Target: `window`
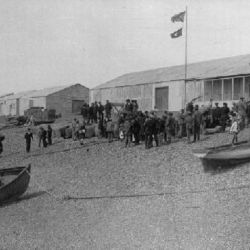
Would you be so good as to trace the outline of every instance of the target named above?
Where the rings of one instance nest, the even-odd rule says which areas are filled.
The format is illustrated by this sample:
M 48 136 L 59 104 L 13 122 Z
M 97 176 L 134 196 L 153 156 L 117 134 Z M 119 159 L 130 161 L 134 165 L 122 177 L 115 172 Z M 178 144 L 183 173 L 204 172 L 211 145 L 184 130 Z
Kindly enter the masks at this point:
M 242 95 L 243 97 L 243 79 L 242 77 L 240 78 L 234 78 L 234 94 L 233 99 L 235 100 L 239 100 Z
M 224 79 L 224 87 L 223 100 L 232 100 L 232 79 Z
M 212 81 L 210 80 L 206 81 L 204 81 L 204 99 L 205 101 L 209 101 L 212 97 L 212 89 L 213 89 L 212 85 Z
M 222 100 L 222 80 L 214 80 L 213 83 L 213 100 L 218 101 Z
M 245 97 L 247 100 L 250 99 L 250 77 L 246 77 L 245 80 Z

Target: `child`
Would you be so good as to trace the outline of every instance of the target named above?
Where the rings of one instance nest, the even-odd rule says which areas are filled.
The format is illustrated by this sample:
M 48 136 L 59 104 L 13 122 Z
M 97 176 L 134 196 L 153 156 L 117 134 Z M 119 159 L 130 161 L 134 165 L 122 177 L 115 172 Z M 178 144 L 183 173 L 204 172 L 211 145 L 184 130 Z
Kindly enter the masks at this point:
M 30 152 L 31 142 L 31 138 L 33 141 L 33 135 L 30 128 L 28 128 L 27 132 L 26 132 L 24 137 L 26 141 L 26 152 L 29 153 Z
M 114 125 L 112 121 L 113 120 L 109 118 L 106 125 L 106 130 L 108 137 L 108 141 L 109 143 L 113 141 L 113 137 Z
M 80 127 L 78 135 L 80 141 L 80 145 L 83 145 L 84 144 L 84 140 L 86 131 L 85 126 L 85 122 L 83 119 L 83 122 L 81 126 Z
M 130 148 L 132 138 L 131 123 L 130 117 L 127 116 L 125 120 L 123 130 L 124 128 L 125 142 L 125 147 L 129 146 Z
M 238 121 L 235 115 L 234 117 L 233 115 L 232 120 L 232 125 L 230 129 L 230 133 L 234 134 L 233 135 L 232 145 L 233 145 L 238 142 L 238 140 L 239 126 Z

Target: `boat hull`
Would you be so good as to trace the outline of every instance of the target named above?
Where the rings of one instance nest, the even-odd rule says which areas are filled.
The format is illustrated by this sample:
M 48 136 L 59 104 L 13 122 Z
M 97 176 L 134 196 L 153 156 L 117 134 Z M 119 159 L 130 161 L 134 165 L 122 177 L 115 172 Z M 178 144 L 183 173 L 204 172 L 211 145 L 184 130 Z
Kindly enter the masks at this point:
M 30 172 L 31 166 L 29 163 L 28 167 L 20 167 L 5 169 L 1 169 L 0 172 L 0 177 L 1 175 L 4 179 L 4 176 L 11 175 L 16 175 L 16 176 L 13 180 L 6 184 L 0 187 L 0 204 L 9 200 L 15 199 L 22 195 L 27 189 L 29 184 L 30 178 Z
M 233 146 L 229 144 L 220 146 L 219 147 L 215 147 L 200 149 L 195 149 L 193 150 L 193 154 L 200 159 L 203 165 L 205 170 L 207 170 L 210 168 L 226 167 L 230 167 L 248 162 L 250 162 L 250 146 L 249 142 L 244 141 L 237 144 Z

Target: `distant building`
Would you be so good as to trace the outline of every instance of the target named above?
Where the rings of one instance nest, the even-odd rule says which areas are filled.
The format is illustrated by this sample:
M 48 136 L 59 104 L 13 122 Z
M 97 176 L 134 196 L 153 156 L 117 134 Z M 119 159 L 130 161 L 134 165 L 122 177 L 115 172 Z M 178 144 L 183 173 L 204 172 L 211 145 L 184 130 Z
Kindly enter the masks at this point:
M 151 109 L 177 111 L 185 106 L 185 102 L 191 101 L 192 99 L 200 96 L 197 102 L 199 104 L 207 104 L 211 98 L 218 103 L 226 102 L 231 106 L 233 101 L 238 101 L 241 96 L 245 96 L 246 100 L 250 98 L 250 55 L 238 56 L 190 64 L 187 66 L 187 80 L 185 85 L 184 76 L 184 65 L 156 69 L 140 72 L 131 73 L 123 75 L 96 87 L 90 90 L 90 96 L 91 102 L 96 101 L 100 101 L 104 102 L 108 99 L 112 102 L 123 102 L 128 98 L 137 100 L 142 110 L 153 110 Z
M 63 116 L 68 114 L 75 113 L 79 112 L 84 100 L 87 104 L 89 101 L 89 89 L 85 87 L 80 84 L 75 84 L 68 86 L 61 86 L 39 90 L 36 90 L 7 95 L 0 97 L 0 115 L 23 115 L 25 110 L 29 109 L 31 107 L 42 107 L 45 109 L 55 109 L 57 114 L 61 113 Z

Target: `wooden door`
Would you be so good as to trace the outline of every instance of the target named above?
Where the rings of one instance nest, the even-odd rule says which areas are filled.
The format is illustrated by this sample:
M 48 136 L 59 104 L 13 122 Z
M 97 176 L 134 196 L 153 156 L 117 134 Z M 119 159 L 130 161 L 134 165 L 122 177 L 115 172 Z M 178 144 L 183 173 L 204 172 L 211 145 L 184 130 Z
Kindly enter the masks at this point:
M 81 108 L 83 105 L 84 104 L 84 100 L 72 100 L 72 113 L 80 113 L 81 109 Z
M 155 91 L 155 108 L 159 110 L 168 110 L 169 105 L 168 101 L 169 103 L 169 88 L 168 86 L 166 87 L 156 88 Z

